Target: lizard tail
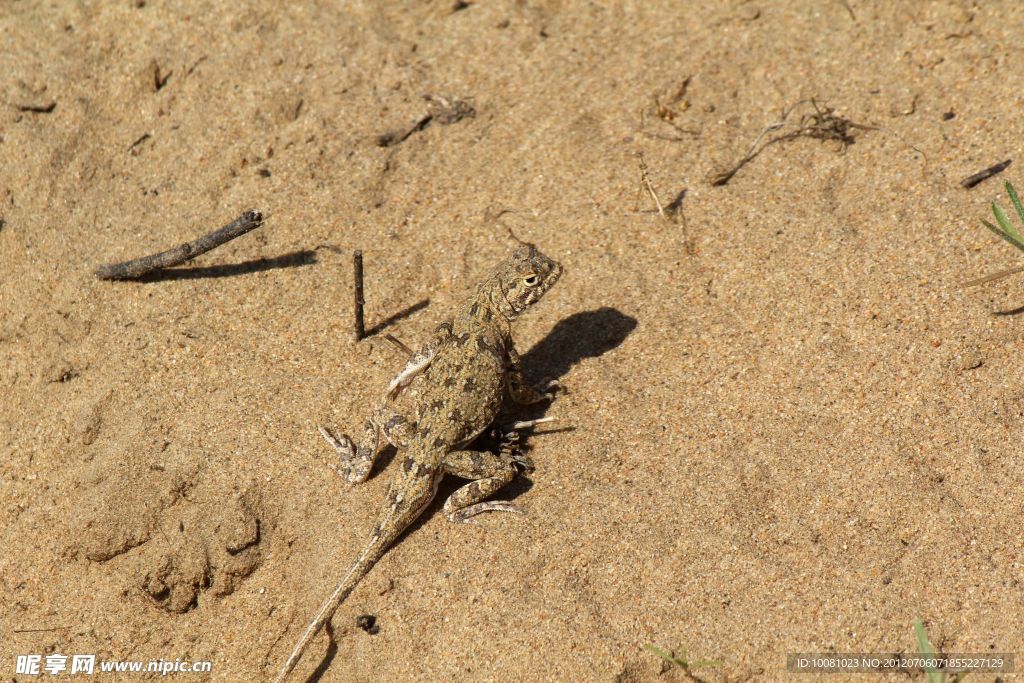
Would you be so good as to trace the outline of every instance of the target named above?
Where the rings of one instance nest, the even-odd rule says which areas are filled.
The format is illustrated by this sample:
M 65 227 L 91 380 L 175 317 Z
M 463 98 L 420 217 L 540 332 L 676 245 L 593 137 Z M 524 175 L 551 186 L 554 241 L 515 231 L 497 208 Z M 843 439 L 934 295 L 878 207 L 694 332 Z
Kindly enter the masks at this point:
M 332 617 L 336 611 L 358 583 L 369 571 L 410 523 L 418 517 L 434 497 L 440 477 L 435 469 L 415 466 L 401 468 L 390 485 L 379 520 L 362 552 L 349 571 L 319 608 L 315 616 L 306 628 L 274 682 L 282 683 L 296 666 L 306 648 L 319 631 Z M 415 460 L 410 459 L 406 462 L 415 464 Z
M 275 683 L 283 683 L 295 667 L 309 644 L 321 629 L 328 623 L 342 603 L 387 549 L 387 545 L 380 537 L 373 537 L 346 576 L 339 582 L 334 590 L 322 604 L 293 649 L 290 655 L 275 679 Z

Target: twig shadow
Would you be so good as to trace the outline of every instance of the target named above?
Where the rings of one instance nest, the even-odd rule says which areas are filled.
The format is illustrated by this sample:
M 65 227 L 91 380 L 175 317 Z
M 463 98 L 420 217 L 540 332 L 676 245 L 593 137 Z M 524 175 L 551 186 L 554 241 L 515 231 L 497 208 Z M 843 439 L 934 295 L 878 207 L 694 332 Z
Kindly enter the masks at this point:
M 430 299 L 424 299 L 391 316 L 380 322 L 370 329 L 366 331 L 365 336 L 369 337 L 379 333 L 399 321 L 411 316 L 417 312 L 427 307 L 430 303 Z
M 1018 307 L 1011 309 L 995 311 L 993 315 L 1000 316 L 1013 316 L 1018 315 L 1024 312 L 1024 306 L 1018 306 Z
M 135 281 L 147 283 L 154 282 L 208 278 L 228 277 L 276 269 L 298 267 L 310 265 L 317 263 L 316 252 L 311 250 L 301 250 L 274 257 L 257 259 L 234 264 L 185 268 L 174 268 L 155 271 L 135 279 Z

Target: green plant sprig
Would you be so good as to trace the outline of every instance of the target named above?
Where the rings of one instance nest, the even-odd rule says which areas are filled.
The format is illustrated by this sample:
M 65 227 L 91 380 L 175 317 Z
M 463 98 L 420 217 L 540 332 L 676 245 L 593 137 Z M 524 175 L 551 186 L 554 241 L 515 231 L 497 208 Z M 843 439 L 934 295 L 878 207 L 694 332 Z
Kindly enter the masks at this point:
M 997 225 L 982 219 L 983 225 L 995 234 L 1018 249 L 1024 252 L 1024 237 L 1010 219 L 1002 207 L 997 202 L 992 202 L 991 206 Z M 967 282 L 964 286 L 974 286 L 997 280 L 1024 270 L 1024 266 L 1018 266 Z M 1008 180 L 1005 184 L 1006 191 L 1015 210 L 1023 225 L 1024 223 L 1024 207 L 1013 185 Z
M 718 667 L 722 666 L 722 662 L 718 660 L 708 659 L 704 660 L 690 661 L 685 652 L 680 656 L 668 652 L 657 646 L 652 644 L 645 644 L 644 648 L 670 663 L 681 668 L 688 673 L 694 669 L 710 667 Z
M 935 658 L 934 650 L 929 641 L 925 627 L 920 619 L 914 619 L 914 629 L 920 653 L 923 657 L 930 660 Z M 929 683 L 959 683 L 966 675 L 967 671 L 961 671 L 952 676 L 946 674 L 937 670 L 933 667 L 926 667 L 925 672 Z M 1012 193 L 1011 197 L 1016 200 L 1016 194 Z M 1019 200 L 1015 202 L 1019 209 L 1020 205 Z
M 999 227 L 986 220 L 982 220 L 983 224 L 990 230 L 1020 250 L 1024 251 L 1024 237 L 1012 223 L 1003 209 L 998 203 L 993 202 L 991 207 Z M 1008 180 L 1004 186 L 1017 214 L 1024 223 L 1024 208 L 1019 197 L 1012 184 Z

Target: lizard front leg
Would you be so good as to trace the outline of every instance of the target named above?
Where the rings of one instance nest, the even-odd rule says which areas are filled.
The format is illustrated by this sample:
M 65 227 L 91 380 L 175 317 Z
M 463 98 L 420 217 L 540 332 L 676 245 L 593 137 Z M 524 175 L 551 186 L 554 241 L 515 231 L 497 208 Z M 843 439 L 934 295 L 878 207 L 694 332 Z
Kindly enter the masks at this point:
M 550 381 L 540 391 L 525 383 L 522 370 L 520 357 L 514 346 L 509 345 L 507 352 L 507 358 L 506 381 L 510 395 L 513 401 L 520 405 L 529 405 L 552 399 L 555 394 L 550 390 L 559 387 L 557 381 Z
M 499 455 L 486 451 L 459 450 L 451 452 L 445 456 L 443 463 L 444 472 L 473 481 L 457 489 L 446 501 L 442 510 L 450 522 L 465 522 L 470 518 L 485 511 L 501 511 L 514 512 L 522 514 L 520 510 L 507 501 L 482 501 L 512 481 L 518 473 L 514 459 L 505 453 Z
M 409 358 L 406 365 L 389 384 L 386 390 L 386 397 L 390 400 L 395 400 L 401 393 L 416 377 L 424 372 L 431 363 L 441 346 L 451 338 L 452 326 L 450 322 L 445 322 L 438 326 L 426 344 Z
M 317 427 L 321 434 L 334 448 L 340 457 L 342 473 L 347 482 L 354 484 L 363 482 L 368 478 L 374 461 L 377 457 L 380 445 L 380 435 L 385 412 L 385 408 L 378 408 L 364 424 L 364 438 L 358 447 L 354 446 L 352 441 L 346 434 L 341 434 L 340 439 L 336 437 L 326 428 L 322 426 Z

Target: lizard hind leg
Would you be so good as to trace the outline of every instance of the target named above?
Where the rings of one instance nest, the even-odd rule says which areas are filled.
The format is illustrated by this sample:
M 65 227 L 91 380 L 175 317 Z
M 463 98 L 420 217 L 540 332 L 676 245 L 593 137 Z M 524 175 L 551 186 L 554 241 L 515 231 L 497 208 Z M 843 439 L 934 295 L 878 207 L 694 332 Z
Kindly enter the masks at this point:
M 483 501 L 488 497 L 512 481 L 518 473 L 517 468 L 509 458 L 484 451 L 459 450 L 445 455 L 443 466 L 446 473 L 473 481 L 457 489 L 446 501 L 442 510 L 450 522 L 465 522 L 475 515 L 489 511 L 523 512 L 507 501 Z
M 360 445 L 354 446 L 352 441 L 347 435 L 341 434 L 339 439 L 323 426 L 318 427 L 321 434 L 334 448 L 340 457 L 342 474 L 346 481 L 353 484 L 361 483 L 367 479 L 378 454 L 380 445 L 381 421 L 384 409 L 378 409 L 364 424 L 364 437 Z

